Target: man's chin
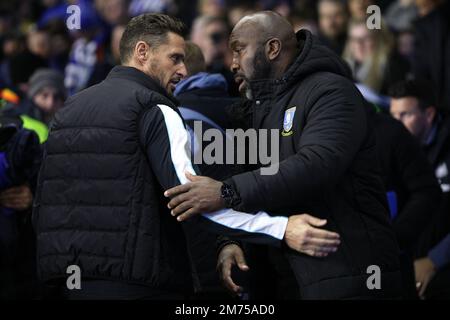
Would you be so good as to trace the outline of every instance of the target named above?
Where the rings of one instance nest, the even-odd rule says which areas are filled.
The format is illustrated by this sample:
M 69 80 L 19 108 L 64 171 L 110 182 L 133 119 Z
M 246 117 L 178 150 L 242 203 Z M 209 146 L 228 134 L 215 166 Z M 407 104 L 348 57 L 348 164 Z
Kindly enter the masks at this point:
M 166 89 L 167 93 L 172 96 L 173 96 L 173 94 L 175 90 L 176 87 L 174 85 L 170 84 L 166 87 Z

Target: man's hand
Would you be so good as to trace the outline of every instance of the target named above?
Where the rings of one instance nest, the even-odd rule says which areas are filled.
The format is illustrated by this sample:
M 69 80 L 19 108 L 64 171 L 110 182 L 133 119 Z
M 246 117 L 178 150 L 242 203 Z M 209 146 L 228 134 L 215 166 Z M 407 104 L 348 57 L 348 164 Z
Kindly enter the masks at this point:
M 13 187 L 5 190 L 0 193 L 0 205 L 4 207 L 13 209 L 18 211 L 22 211 L 27 209 L 31 207 L 33 197 L 30 189 L 26 184 L 21 186 Z
M 250 269 L 246 263 L 243 251 L 238 245 L 234 244 L 230 244 L 223 247 L 218 256 L 217 269 L 219 273 L 222 282 L 226 289 L 230 291 L 233 295 L 237 295 L 243 291 L 243 288 L 234 283 L 231 277 L 231 270 L 233 265 L 237 265 L 241 271 L 247 271 Z
M 421 299 L 425 299 L 425 292 L 429 283 L 436 273 L 436 269 L 434 263 L 427 257 L 415 260 L 414 264 L 416 283 L 416 287 L 418 291 L 419 296 Z
M 336 233 L 317 228 L 318 227 L 322 227 L 326 224 L 326 220 L 316 218 L 307 214 L 290 216 L 287 225 L 284 239 L 290 248 L 299 252 L 316 257 L 326 257 L 329 253 L 337 251 L 337 249 L 340 243 L 340 236 Z
M 178 216 L 177 221 L 183 221 L 196 214 L 215 211 L 224 208 L 224 202 L 221 196 L 221 190 L 222 182 L 203 176 L 195 176 L 187 172 L 186 171 L 186 176 L 191 182 L 171 188 L 164 193 L 165 196 L 171 198 L 167 208 L 171 209 L 172 216 Z

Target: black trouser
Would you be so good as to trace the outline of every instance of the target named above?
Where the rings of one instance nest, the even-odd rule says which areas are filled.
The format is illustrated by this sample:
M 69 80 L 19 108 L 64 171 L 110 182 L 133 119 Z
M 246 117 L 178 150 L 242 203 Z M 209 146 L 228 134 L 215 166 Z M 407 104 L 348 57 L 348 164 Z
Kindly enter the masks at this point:
M 81 284 L 81 289 L 76 289 L 70 290 L 64 287 L 63 292 L 64 298 L 71 300 L 178 300 L 185 299 L 185 295 L 178 293 L 161 290 L 149 287 L 118 282 L 102 280 L 84 280 Z

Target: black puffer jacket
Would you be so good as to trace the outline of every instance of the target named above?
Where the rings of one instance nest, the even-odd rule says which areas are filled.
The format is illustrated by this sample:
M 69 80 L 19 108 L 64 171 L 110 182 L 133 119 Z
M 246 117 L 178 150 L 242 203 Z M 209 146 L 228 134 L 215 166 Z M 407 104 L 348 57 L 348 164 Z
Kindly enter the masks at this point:
M 113 69 L 106 80 L 71 97 L 56 116 L 50 132 L 38 181 L 38 190 L 33 212 L 37 238 L 39 277 L 44 280 L 68 277 L 66 270 L 69 265 L 79 265 L 82 279 L 101 279 L 146 285 L 155 288 L 179 292 L 192 287 L 191 274 L 184 235 L 181 226 L 169 213 L 163 194 L 164 188 L 173 186 L 176 181 L 167 186 L 162 186 L 157 178 L 173 175 L 169 164 L 155 171 L 150 164 L 171 160 L 163 153 L 169 143 L 161 114 L 156 105 L 163 104 L 172 110 L 176 108 L 162 88 L 149 77 L 134 68 L 120 66 Z M 145 124 L 154 130 L 161 129 L 154 135 L 162 141 L 147 150 L 141 136 L 144 113 L 146 118 Z
M 295 274 L 303 298 L 348 298 L 376 296 L 386 297 L 397 295 L 399 286 L 399 250 L 388 216 L 385 194 L 376 155 L 375 138 L 362 97 L 352 82 L 349 70 L 345 63 L 329 49 L 320 45 L 309 31 L 298 31 L 297 37 L 302 49 L 296 60 L 279 80 L 257 81 L 250 83 L 254 99 L 250 111 L 239 114 L 250 114 L 252 128 L 279 129 L 280 162 L 278 172 L 273 175 L 262 175 L 259 169 L 234 176 L 227 181 L 235 186 L 243 201 L 234 209 L 248 212 L 263 210 L 276 214 L 297 214 L 305 212 L 328 220 L 326 228 L 339 232 L 342 242 L 338 251 L 323 260 L 286 250 L 286 255 Z M 381 271 L 381 290 L 369 290 L 366 283 L 369 276 L 367 272 L 370 265 L 379 266 Z

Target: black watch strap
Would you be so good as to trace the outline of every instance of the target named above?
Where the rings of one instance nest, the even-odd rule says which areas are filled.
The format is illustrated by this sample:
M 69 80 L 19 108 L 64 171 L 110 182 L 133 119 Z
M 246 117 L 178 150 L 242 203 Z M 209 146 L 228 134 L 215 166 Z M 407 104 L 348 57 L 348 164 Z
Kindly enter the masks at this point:
M 240 202 L 240 197 L 231 185 L 224 182 L 223 183 L 221 189 L 221 196 L 223 199 L 225 203 L 226 208 L 232 208 Z

